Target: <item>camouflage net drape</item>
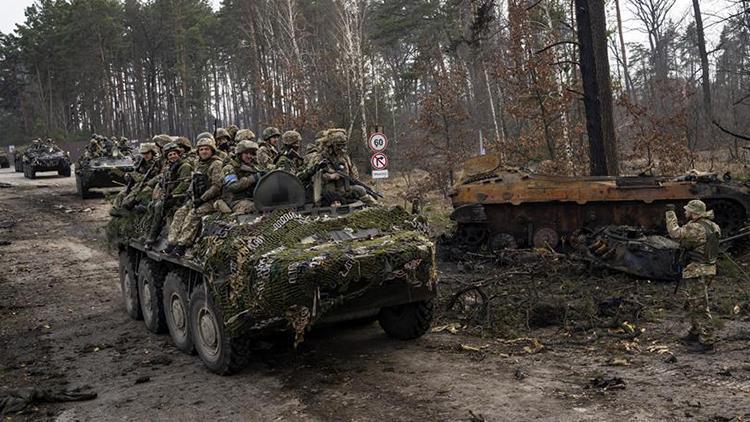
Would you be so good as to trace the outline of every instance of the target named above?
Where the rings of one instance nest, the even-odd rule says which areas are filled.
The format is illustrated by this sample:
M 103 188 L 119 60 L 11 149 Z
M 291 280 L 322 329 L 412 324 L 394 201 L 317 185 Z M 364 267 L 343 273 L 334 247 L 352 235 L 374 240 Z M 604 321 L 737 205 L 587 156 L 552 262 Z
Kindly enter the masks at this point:
M 287 319 L 298 333 L 334 306 L 361 295 L 371 288 L 386 283 L 409 283 L 415 286 L 431 285 L 435 280 L 434 245 L 425 235 L 427 225 L 424 217 L 411 215 L 400 207 L 363 209 L 341 217 L 319 216 L 303 216 L 293 211 L 278 211 L 239 224 L 235 218 L 212 216 L 205 219 L 201 236 L 191 252 L 193 261 L 204 268 L 213 296 L 221 305 L 230 333 Z M 107 228 L 110 241 L 145 235 L 150 216 L 131 217 L 113 220 Z

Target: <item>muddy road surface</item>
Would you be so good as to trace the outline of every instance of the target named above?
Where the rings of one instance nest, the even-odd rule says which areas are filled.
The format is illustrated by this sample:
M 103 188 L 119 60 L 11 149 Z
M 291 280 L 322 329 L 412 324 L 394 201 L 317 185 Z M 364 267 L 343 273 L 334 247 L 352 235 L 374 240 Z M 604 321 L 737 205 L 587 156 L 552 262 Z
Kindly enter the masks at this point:
M 560 420 L 622 421 L 643 420 L 749 420 L 750 411 L 750 323 L 745 316 L 725 322 L 722 346 L 715 354 L 692 353 L 676 339 L 688 326 L 677 317 L 654 322 L 638 340 L 595 342 L 569 336 L 555 327 L 533 330 L 524 338 L 479 337 L 440 327 L 417 341 L 403 342 L 388 339 L 376 323 L 317 328 L 296 351 L 288 338 L 279 338 L 254 351 L 252 363 L 237 375 L 222 377 L 208 373 L 196 356 L 185 355 L 174 349 L 168 336 L 153 335 L 125 314 L 120 298 L 116 257 L 105 248 L 103 227 L 108 218 L 109 205 L 103 196 L 84 201 L 75 196 L 75 179 L 42 176 L 33 182 L 5 169 L 0 172 L 0 394 L 31 388 L 59 391 L 97 393 L 92 400 L 57 403 L 33 402 L 22 412 L 3 415 L 10 420 L 106 421 L 111 420 L 449 421 Z M 441 268 L 441 278 L 462 277 L 450 264 Z

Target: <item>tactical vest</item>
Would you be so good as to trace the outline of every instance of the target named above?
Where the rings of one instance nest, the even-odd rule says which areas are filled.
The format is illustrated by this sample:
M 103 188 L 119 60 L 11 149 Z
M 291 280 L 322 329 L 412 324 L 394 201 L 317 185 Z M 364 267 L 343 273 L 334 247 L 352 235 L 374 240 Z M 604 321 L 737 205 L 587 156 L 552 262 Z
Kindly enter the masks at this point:
M 717 258 L 719 253 L 719 235 L 712 224 L 705 220 L 701 219 L 696 222 L 702 226 L 706 232 L 706 242 L 703 248 L 703 252 L 694 249 L 689 252 L 690 261 L 702 264 L 715 264 Z

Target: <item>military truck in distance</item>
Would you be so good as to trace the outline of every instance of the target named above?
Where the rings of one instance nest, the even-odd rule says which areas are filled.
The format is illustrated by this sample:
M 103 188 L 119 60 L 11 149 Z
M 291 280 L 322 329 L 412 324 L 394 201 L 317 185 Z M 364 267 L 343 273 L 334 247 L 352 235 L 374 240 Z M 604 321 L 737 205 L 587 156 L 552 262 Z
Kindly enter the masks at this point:
M 401 208 L 367 207 L 358 202 L 335 208 L 315 206 L 305 202 L 305 191 L 297 176 L 278 170 L 266 175 L 258 182 L 254 191 L 255 212 L 247 215 L 214 215 L 204 218 L 197 242 L 183 258 L 163 253 L 164 239 L 150 250 L 142 243 L 151 221 L 151 215 L 137 214 L 113 218 L 106 229 L 109 243 L 119 251 L 120 282 L 126 310 L 133 319 L 143 319 L 147 328 L 156 334 L 168 331 L 177 348 L 188 353 L 195 350 L 210 372 L 228 374 L 241 368 L 247 359 L 247 350 L 252 341 L 268 331 L 294 331 L 295 343 L 302 341 L 305 331 L 314 324 L 372 317 L 376 316 L 388 337 L 405 340 L 417 338 L 428 330 L 432 321 L 436 282 L 435 246 L 427 236 L 427 225 L 423 216 L 410 214 Z
M 125 174 L 134 170 L 134 161 L 132 157 L 128 155 L 115 154 L 111 156 L 102 156 L 94 158 L 82 158 L 75 164 L 76 192 L 82 199 L 89 198 L 91 189 L 122 187 L 126 185 Z
M 715 219 L 726 235 L 736 234 L 744 227 L 750 215 L 750 187 L 746 184 L 732 181 L 728 174 L 720 178 L 717 174 L 693 172 L 677 177 L 573 177 L 539 174 L 523 169 L 503 167 L 499 158 L 493 154 L 469 159 L 458 173 L 458 181 L 450 195 L 454 209 L 451 217 L 457 224 L 456 241 L 473 248 L 487 246 L 492 249 L 507 247 L 547 247 L 558 248 L 569 246 L 569 237 L 578 230 L 591 230 L 610 225 L 628 225 L 665 233 L 664 212 L 666 204 L 675 204 L 679 209 L 691 199 L 701 198 L 715 213 Z
M 24 177 L 34 180 L 39 172 L 45 172 L 56 171 L 60 177 L 71 177 L 71 163 L 69 155 L 55 146 L 45 145 L 40 145 L 35 147 L 30 147 L 26 149 L 22 156 Z
M 4 149 L 0 149 L 0 168 L 9 168 L 10 166 L 10 161 L 7 154 Z

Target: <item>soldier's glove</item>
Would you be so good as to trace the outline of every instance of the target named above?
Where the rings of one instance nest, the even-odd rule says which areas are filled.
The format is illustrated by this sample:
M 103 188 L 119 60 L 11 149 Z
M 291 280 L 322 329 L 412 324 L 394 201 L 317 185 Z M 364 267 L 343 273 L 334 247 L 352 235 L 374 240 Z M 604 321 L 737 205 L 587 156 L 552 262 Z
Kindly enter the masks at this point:
M 667 204 L 666 207 L 666 211 L 672 211 L 674 212 L 676 208 L 674 204 Z
M 201 198 L 195 198 L 193 201 L 193 205 L 195 209 L 199 208 L 204 202 Z

